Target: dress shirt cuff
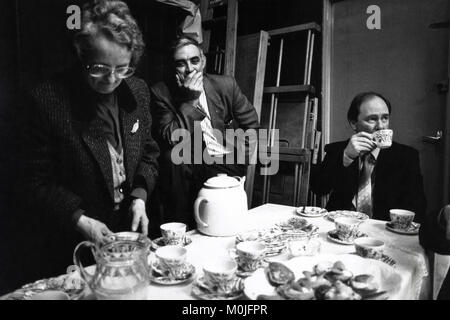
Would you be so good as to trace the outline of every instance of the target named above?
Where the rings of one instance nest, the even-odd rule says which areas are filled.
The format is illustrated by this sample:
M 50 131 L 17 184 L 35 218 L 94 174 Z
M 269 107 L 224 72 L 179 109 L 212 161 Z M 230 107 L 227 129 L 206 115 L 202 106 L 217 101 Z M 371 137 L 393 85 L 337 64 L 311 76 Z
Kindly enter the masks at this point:
M 345 152 L 344 150 L 343 155 L 343 163 L 344 167 L 347 167 L 351 165 L 355 159 L 350 158 Z

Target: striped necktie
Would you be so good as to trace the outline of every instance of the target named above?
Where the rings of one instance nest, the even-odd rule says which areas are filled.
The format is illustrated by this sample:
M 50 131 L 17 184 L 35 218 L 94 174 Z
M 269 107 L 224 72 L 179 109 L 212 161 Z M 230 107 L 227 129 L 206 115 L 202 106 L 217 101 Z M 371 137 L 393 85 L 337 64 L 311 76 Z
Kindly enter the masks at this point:
M 372 217 L 372 188 L 371 177 L 376 161 L 371 153 L 368 153 L 361 158 L 363 164 L 359 176 L 359 182 L 357 198 L 356 207 L 357 211 L 364 213 Z

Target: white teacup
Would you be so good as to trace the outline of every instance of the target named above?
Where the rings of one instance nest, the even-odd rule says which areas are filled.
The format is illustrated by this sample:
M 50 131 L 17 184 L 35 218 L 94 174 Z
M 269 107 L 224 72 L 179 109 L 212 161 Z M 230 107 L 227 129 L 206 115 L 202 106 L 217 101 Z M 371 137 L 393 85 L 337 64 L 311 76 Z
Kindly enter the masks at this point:
M 184 245 L 187 226 L 183 223 L 173 222 L 169 222 L 171 223 L 166 223 L 161 225 L 160 228 L 162 236 L 163 236 L 164 242 L 167 245 Z
M 248 272 L 252 272 L 260 267 L 266 255 L 267 249 L 265 244 L 258 241 L 244 241 L 237 244 L 235 249 L 230 250 L 230 254 L 236 261 L 241 270 Z
M 415 213 L 411 211 L 402 209 L 390 209 L 389 211 L 392 225 L 397 229 L 406 229 L 410 226 L 414 219 L 415 215 Z
M 389 129 L 383 129 L 381 130 L 375 131 L 373 134 L 373 138 L 380 149 L 389 148 L 392 144 L 393 130 Z
M 231 292 L 235 284 L 236 278 L 236 273 L 238 266 L 234 260 L 230 259 L 216 259 L 218 260 L 209 261 L 203 265 L 203 270 L 204 274 L 203 278 L 206 285 L 212 289 L 223 293 L 227 293 Z
M 334 220 L 336 228 L 337 236 L 342 240 L 352 240 L 357 237 L 357 236 L 359 232 L 359 225 L 363 222 L 360 220 L 355 218 L 347 217 L 339 217 Z
M 159 264 L 159 268 L 160 268 L 164 271 L 168 271 L 172 275 L 176 277 L 184 270 L 185 262 L 186 264 L 187 250 L 183 247 L 172 245 L 167 245 L 169 246 L 160 247 L 156 250 L 155 255 L 158 260 Z
M 368 237 L 363 237 L 354 240 L 355 249 L 357 254 L 365 258 L 381 258 L 383 250 L 385 245 L 383 241 L 374 238 Z

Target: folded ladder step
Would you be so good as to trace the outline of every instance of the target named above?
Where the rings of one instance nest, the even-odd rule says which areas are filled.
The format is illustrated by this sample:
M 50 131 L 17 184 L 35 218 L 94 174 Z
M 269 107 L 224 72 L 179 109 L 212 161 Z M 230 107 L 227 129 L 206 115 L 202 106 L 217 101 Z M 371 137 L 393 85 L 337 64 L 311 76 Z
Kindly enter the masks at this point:
M 315 89 L 313 86 L 309 85 L 289 85 L 287 86 L 280 86 L 264 87 L 264 93 L 285 93 L 302 92 L 306 93 L 315 94 Z

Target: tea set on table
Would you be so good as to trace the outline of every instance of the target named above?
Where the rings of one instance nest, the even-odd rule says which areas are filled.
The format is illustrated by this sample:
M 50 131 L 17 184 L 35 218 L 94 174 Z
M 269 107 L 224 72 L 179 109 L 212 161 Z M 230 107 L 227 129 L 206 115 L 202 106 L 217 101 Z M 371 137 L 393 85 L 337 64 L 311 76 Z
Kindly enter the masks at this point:
M 192 240 L 186 234 L 186 225 L 177 221 L 160 225 L 162 237 L 152 241 L 141 234 L 133 232 L 123 232 L 114 234 L 110 242 L 100 247 L 89 241 L 82 242 L 74 250 L 74 262 L 81 278 L 89 287 L 97 299 L 146 299 L 148 284 L 152 282 L 161 285 L 175 285 L 192 281 L 192 295 L 200 299 L 217 300 L 229 300 L 241 298 L 244 293 L 244 279 L 251 276 L 258 270 L 268 265 L 270 257 L 271 244 L 257 239 L 244 239 L 236 244 L 235 248 L 229 250 L 227 257 L 206 261 L 202 267 L 202 274 L 197 276 L 196 269 L 187 259 L 187 251 Z M 243 178 L 220 175 L 208 180 L 204 185 L 195 204 L 195 216 L 199 232 L 212 236 L 235 236 L 240 234 L 243 223 L 235 223 L 244 221 L 248 215 L 247 199 L 243 186 Z M 363 257 L 381 260 L 391 265 L 396 263 L 383 253 L 384 243 L 359 231 L 359 226 L 368 217 L 364 214 L 352 212 L 328 212 L 324 209 L 313 207 L 303 207 L 297 214 L 314 217 L 324 217 L 335 222 L 336 229 L 327 233 L 329 240 L 343 245 L 355 244 L 356 253 Z M 321 246 L 316 234 L 288 240 L 286 248 L 290 258 L 300 256 L 314 256 L 320 252 Z M 416 234 L 419 225 L 413 222 L 414 213 L 406 210 L 390 209 L 391 222 L 386 223 L 386 229 L 400 234 Z M 83 267 L 80 258 L 82 248 L 89 248 L 96 261 L 95 271 L 91 273 Z

